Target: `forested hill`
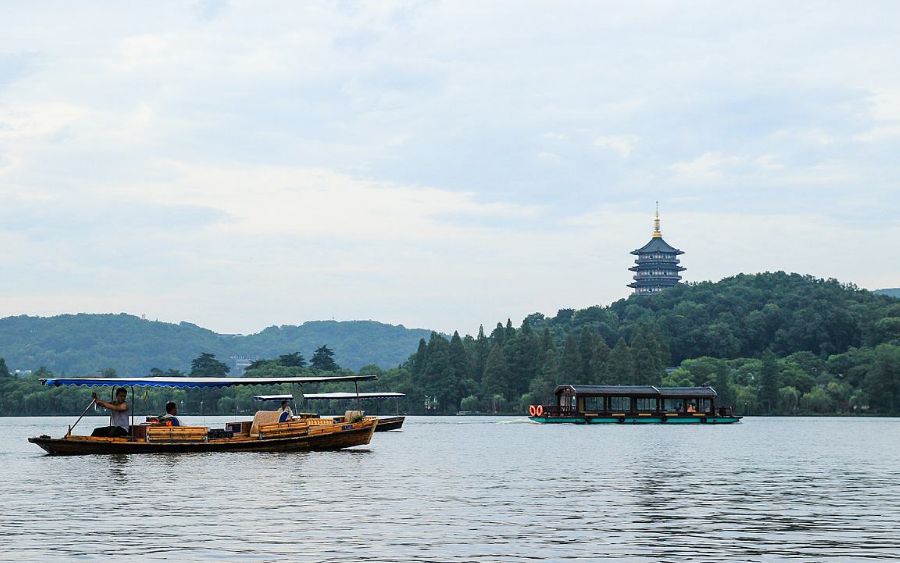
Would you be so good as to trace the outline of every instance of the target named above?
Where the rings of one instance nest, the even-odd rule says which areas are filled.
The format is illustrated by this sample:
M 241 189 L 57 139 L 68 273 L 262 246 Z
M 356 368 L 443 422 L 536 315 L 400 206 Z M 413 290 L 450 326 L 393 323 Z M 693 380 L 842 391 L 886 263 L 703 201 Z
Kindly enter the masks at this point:
M 900 304 L 897 300 L 836 281 L 780 272 L 750 275 L 742 274 L 714 282 L 683 284 L 657 294 L 631 297 L 617 301 L 608 307 L 593 307 L 581 310 L 563 309 L 553 318 L 537 314 L 525 318 L 534 329 L 546 327 L 558 335 L 586 326 L 594 327 L 610 346 L 620 338 L 630 341 L 638 327 L 651 326 L 668 347 L 670 365 L 676 365 L 685 359 L 707 356 L 719 358 L 758 357 L 767 349 L 782 357 L 802 350 L 823 356 L 844 352 L 849 348 L 886 342 L 898 336 L 895 322 L 900 320 Z
M 378 383 L 407 392 L 413 404 L 425 405 L 429 412 L 448 413 L 460 410 L 488 412 L 526 412 L 528 404 L 549 401 L 556 384 L 685 385 L 713 385 L 722 404 L 735 406 L 742 414 L 855 413 L 900 414 L 900 300 L 834 281 L 780 272 L 752 275 L 739 275 L 719 281 L 680 285 L 654 295 L 634 295 L 605 307 L 560 310 L 554 317 L 530 314 L 518 329 L 509 321 L 475 337 L 454 335 L 451 339 L 433 333 L 401 369 L 389 371 Z
M 884 289 L 879 289 L 874 291 L 874 293 L 883 295 L 887 295 L 896 298 L 900 298 L 900 288 L 886 288 Z
M 388 368 L 404 361 L 420 339 L 429 335 L 430 331 L 367 321 L 311 321 L 298 326 L 274 326 L 252 335 L 222 335 L 189 323 L 174 324 L 146 320 L 127 314 L 79 314 L 50 317 L 17 316 L 0 319 L 0 357 L 4 358 L 10 370 L 44 367 L 60 375 L 88 375 L 111 367 L 120 375 L 146 375 L 151 368 L 189 371 L 192 360 L 202 352 L 211 352 L 230 365 L 230 356 L 269 358 L 298 351 L 309 359 L 316 348 L 325 344 L 335 352 L 335 360 L 340 366 L 356 370 L 368 363 Z

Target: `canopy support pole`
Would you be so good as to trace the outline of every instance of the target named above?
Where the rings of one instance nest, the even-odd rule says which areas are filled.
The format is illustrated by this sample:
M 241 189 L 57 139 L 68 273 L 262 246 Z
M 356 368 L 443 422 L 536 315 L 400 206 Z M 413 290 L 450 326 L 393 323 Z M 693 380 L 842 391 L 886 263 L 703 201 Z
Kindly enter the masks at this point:
M 357 397 L 356 396 L 357 402 L 357 410 L 361 410 L 360 400 L 358 386 L 358 381 L 354 381 L 355 388 Z
M 75 423 L 68 427 L 68 431 L 65 437 L 69 437 L 71 434 L 74 428 L 80 421 L 87 412 L 95 403 L 95 399 L 92 398 L 90 402 L 75 422 Z

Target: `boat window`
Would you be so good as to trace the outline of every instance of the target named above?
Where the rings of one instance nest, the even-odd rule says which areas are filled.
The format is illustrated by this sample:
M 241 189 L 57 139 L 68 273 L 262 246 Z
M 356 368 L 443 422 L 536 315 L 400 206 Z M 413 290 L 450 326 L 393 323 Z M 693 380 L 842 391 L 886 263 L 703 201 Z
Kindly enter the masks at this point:
M 603 397 L 585 397 L 585 410 L 591 412 L 596 412 L 604 410 L 603 401 Z
M 698 410 L 701 412 L 708 412 L 712 409 L 711 404 L 711 399 L 698 399 Z
M 664 399 L 664 410 L 667 412 L 680 412 L 684 410 L 684 399 Z
M 654 411 L 657 409 L 656 398 L 637 398 L 637 411 Z
M 609 397 L 610 405 L 610 410 L 615 411 L 629 411 L 631 407 L 630 401 L 631 403 L 630 397 Z

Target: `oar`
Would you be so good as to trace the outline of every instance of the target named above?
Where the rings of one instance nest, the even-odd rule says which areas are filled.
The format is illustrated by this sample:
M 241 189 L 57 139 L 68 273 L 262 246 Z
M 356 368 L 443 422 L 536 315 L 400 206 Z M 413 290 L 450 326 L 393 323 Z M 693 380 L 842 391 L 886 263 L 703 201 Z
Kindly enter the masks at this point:
M 94 397 L 91 401 L 87 406 L 81 414 L 73 425 L 69 426 L 68 433 L 67 431 L 66 437 L 70 436 L 72 431 L 74 428 L 87 412 L 94 404 L 96 400 Z

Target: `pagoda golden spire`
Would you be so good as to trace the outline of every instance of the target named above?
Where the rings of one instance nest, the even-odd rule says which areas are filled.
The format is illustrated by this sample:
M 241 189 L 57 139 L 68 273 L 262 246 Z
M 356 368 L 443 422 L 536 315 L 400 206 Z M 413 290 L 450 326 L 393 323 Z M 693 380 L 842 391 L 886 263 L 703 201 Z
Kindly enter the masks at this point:
M 654 223 L 654 230 L 652 234 L 652 238 L 662 238 L 662 234 L 660 228 L 660 222 L 658 206 L 658 200 L 656 203 L 656 211 Z

